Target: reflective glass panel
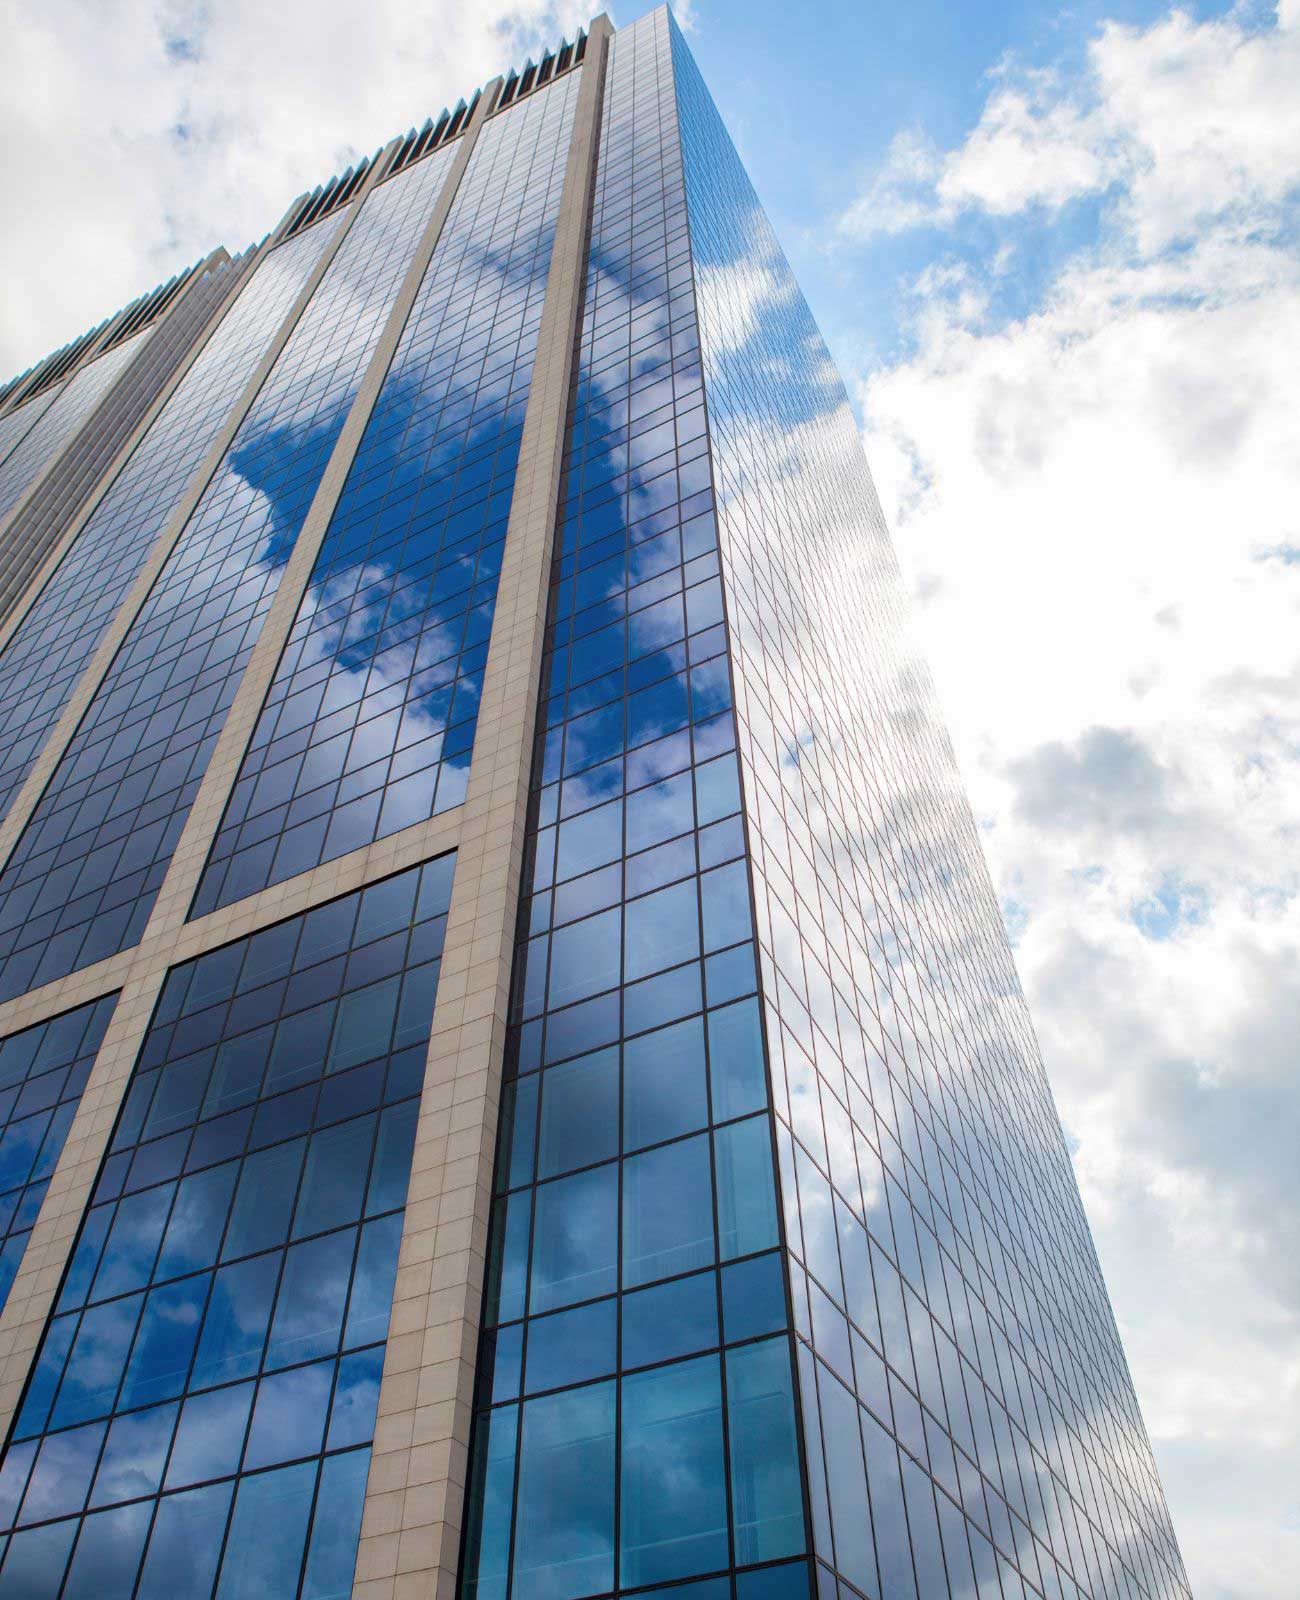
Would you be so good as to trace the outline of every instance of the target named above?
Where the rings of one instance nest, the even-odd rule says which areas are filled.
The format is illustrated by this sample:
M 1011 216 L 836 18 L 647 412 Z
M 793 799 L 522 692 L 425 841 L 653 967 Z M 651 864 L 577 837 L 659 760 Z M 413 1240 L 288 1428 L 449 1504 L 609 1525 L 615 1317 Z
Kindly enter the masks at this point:
M 672 45 L 707 399 L 764 1008 L 800 1361 L 802 1416 L 821 1594 L 933 1600 L 946 1595 L 1184 1596 L 1187 1585 L 992 889 L 927 675 L 909 636 L 905 594 L 844 387 L 679 31 Z M 773 1505 L 737 1538 L 781 1549 L 783 1488 L 751 1478 L 752 1506 Z M 736 1231 L 754 1226 L 754 1150 L 732 1149 Z M 749 916 L 742 895 L 728 882 L 703 910 L 703 929 L 736 927 Z M 735 1370 L 759 1437 L 782 1411 Z M 709 1042 L 743 1064 L 751 1023 L 737 1016 Z M 724 1289 L 728 1330 L 759 1313 L 737 1276 Z M 725 1089 L 746 1106 L 753 1091 L 740 1070 Z
M 318 1600 L 350 1591 L 454 857 L 448 855 L 176 967 L 167 975 L 0 1470 L 0 1520 L 14 1532 L 0 1568 L 0 1594 L 59 1595 L 85 1594 L 308 1597 Z M 373 997 L 386 983 L 397 986 L 394 1006 Z M 348 1022 L 354 1005 L 368 1016 L 363 1031 Z M 376 962 L 393 976 L 374 981 Z
M 198 915 L 451 808 L 464 799 L 480 691 L 579 77 L 574 71 L 483 124 L 335 511 L 214 845 L 193 909 Z
M 733 1600 L 730 1571 L 806 1550 L 773 1153 L 714 510 L 665 11 L 618 32 L 608 60 L 590 244 L 552 568 L 499 1146 L 463 1591 L 502 1600 L 582 1596 L 708 1579 L 663 1593 Z M 770 1592 L 798 1596 L 808 1577 L 801 1567 Z M 738 1356 L 736 1401 L 726 1397 L 731 1356 Z M 724 1292 L 733 1266 L 752 1275 Z M 585 1502 L 569 1474 L 586 1470 Z M 731 1322 L 724 1352 L 723 1293 Z
M 336 216 L 295 237 L 259 261 L 146 433 L 111 484 L 0 656 L 0 813 L 7 810 L 110 621 L 137 576 L 183 490 L 199 466 L 272 337 L 340 223 Z
M 0 1310 L 3 1307 L 115 1005 L 116 995 L 112 995 L 0 1040 Z

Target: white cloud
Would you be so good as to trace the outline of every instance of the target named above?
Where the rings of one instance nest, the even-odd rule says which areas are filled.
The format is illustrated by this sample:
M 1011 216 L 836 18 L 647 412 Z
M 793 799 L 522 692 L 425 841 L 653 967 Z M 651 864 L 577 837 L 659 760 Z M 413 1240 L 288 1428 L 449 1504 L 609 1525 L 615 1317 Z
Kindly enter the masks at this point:
M 6 173 L 6 224 L 0 244 L 0 377 L 16 372 L 220 243 L 236 251 L 273 227 L 292 199 L 502 71 L 575 33 L 592 15 L 584 0 L 489 0 L 470 6 L 444 1 L 373 0 L 363 9 L 340 0 L 114 0 L 8 0 L 3 13 L 6 93 L 0 103 L 0 143 L 16 155 Z
M 922 224 L 946 225 L 968 210 L 1007 217 L 1035 205 L 1051 210 L 1118 186 L 1118 214 L 1145 256 L 1193 236 L 1208 219 L 1258 225 L 1260 208 L 1276 204 L 1300 187 L 1296 153 L 1300 146 L 1300 37 L 1295 0 L 1282 4 L 1279 28 L 1247 33 L 1234 17 L 1199 24 L 1178 10 L 1148 30 L 1106 22 L 1089 46 L 1087 74 L 1071 83 L 1049 70 L 1025 70 L 1005 62 L 978 124 L 961 147 L 943 154 L 912 129 L 897 135 L 878 174 L 838 220 L 841 233 L 858 238 L 905 231 Z
M 1237 16 L 1200 23 L 1176 12 L 1147 29 L 1104 25 L 1077 80 L 1002 72 L 978 127 L 957 151 L 931 154 L 925 219 L 944 223 L 969 207 L 1001 219 L 1002 259 L 955 265 L 940 253 L 918 286 L 912 354 L 861 385 L 868 454 L 921 608 L 922 626 L 1001 893 L 1014 908 L 1018 960 L 1060 1105 L 1198 1600 L 1283 1600 L 1300 1586 L 1300 1488 L 1293 1457 L 1300 1426 L 1300 1076 L 1300 866 L 1296 852 L 1300 759 L 1300 472 L 1293 427 L 1300 404 L 1300 264 L 1292 247 L 1300 124 L 1300 5 L 1288 5 L 1274 27 L 1251 33 Z M 1001 324 L 989 313 L 1008 243 L 1032 245 L 1043 207 L 1107 190 L 1100 233 L 1079 243 L 1034 307 Z

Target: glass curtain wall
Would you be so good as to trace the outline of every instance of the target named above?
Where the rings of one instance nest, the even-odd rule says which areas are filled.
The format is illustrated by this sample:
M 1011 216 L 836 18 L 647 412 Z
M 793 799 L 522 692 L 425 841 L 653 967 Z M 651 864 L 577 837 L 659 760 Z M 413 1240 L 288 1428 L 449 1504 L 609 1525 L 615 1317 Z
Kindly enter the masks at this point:
M 174 968 L 165 981 L 0 1470 L 0 1596 L 5 1600 L 254 1600 L 333 1600 L 350 1594 L 432 1011 L 455 861 L 449 854 Z
M 14 995 L 138 943 L 241 678 L 332 451 L 450 164 L 450 145 L 371 191 L 206 489 L 93 699 L 0 876 L 0 998 Z
M 150 327 L 98 358 L 73 376 L 59 391 L 56 402 L 48 408 L 0 467 L 0 522 L 10 512 L 34 479 L 72 438 L 110 388 L 118 376 L 141 349 L 153 331 Z
M 928 681 L 903 619 L 903 588 L 842 383 L 676 26 L 673 43 L 736 685 L 738 725 L 779 1141 L 817 1554 L 836 1569 L 841 1599 L 930 1600 L 940 1595 L 1187 1596 L 1186 1582 L 988 875 Z
M 551 585 L 486 1302 L 462 1592 L 479 1600 L 571 1600 L 714 1575 L 672 1593 L 701 1600 L 806 1594 L 806 1545 L 776 1196 L 703 399 L 666 20 L 662 11 L 616 34 L 608 62 L 586 283 Z
M 0 1311 L 6 1300 L 114 1008 L 116 996 L 110 995 L 0 1040 Z
M 463 801 L 515 473 L 581 69 L 513 105 L 483 126 L 332 520 L 221 825 L 193 909 L 196 916 L 439 813 Z
M 199 466 L 269 342 L 340 223 L 336 216 L 297 236 L 262 259 L 102 499 L 0 655 L 0 817 L 8 809 L 115 613 L 138 575 L 183 490 Z
M 63 391 L 65 384 L 56 383 L 42 394 L 0 417 L 0 464 L 7 462 L 21 442 Z

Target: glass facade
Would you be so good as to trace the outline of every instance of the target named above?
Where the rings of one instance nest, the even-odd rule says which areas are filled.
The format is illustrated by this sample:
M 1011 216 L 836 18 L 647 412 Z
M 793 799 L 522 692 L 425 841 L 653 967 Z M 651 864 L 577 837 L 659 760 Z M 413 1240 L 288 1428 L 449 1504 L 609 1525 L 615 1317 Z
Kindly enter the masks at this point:
M 0 997 L 15 995 L 136 943 L 144 929 L 221 727 L 366 366 L 449 166 L 450 150 L 444 148 L 371 193 L 210 481 L 0 875 Z
M 38 474 L 73 437 L 127 365 L 137 355 L 153 329 L 147 329 L 91 362 L 62 386 L 54 403 L 47 408 L 0 466 L 0 520 L 7 516 Z
M 0 418 L 0 464 L 6 463 L 25 437 L 58 397 L 65 385 L 56 383 L 39 396 Z
M 197 895 L 194 914 L 201 914 L 459 804 L 464 797 L 501 558 L 580 73 L 574 73 L 488 122 L 476 144 L 324 542 Z
M 6 813 L 112 618 L 131 587 L 175 505 L 225 421 L 231 407 L 339 223 L 333 218 L 284 244 L 261 261 L 81 531 L 0 655 L 0 815 Z
M 72 1600 L 335 1597 L 350 1594 L 427 1043 L 455 860 L 447 855 L 174 968 L 165 981 L 0 1470 L 0 1525 L 6 1532 L 0 1596 Z
M 618 33 L 609 55 L 585 290 L 551 583 L 526 868 L 496 1187 L 463 1589 L 481 1600 L 561 1600 L 782 1562 L 807 1550 L 773 1162 L 700 362 L 665 12 Z M 806 1565 L 757 1567 L 738 1582 L 739 1597 L 807 1593 Z M 690 1595 L 731 1597 L 730 1576 Z
M 915 1600 L 937 1595 L 1184 1595 L 1188 1592 L 1070 1166 L 970 814 L 903 612 L 903 589 L 841 381 L 684 43 L 674 31 L 674 52 L 737 701 L 737 717 L 791 1269 L 816 1551 L 838 1573 L 840 1593 Z
M 4 1305 L 114 1007 L 117 995 L 108 996 L 0 1040 L 0 1311 Z
M 542 60 L 407 145 L 340 235 L 341 208 L 264 254 L 0 652 L 0 817 L 81 682 L 87 707 L 0 866 L 0 1405 L 10 1420 L 0 1465 L 0 1600 L 341 1600 L 359 1590 L 505 1600 L 1190 1600 L 1184 1572 L 977 835 L 906 615 L 905 594 L 842 383 L 680 34 L 665 8 Z M 324 251 L 329 261 L 136 614 L 119 609 Z M 74 430 L 113 375 L 98 364 L 0 422 L 0 481 Z M 514 496 L 555 480 L 554 537 L 539 594 L 508 538 Z M 258 637 L 276 668 L 243 748 L 208 766 Z M 575 308 L 548 279 L 560 231 L 585 265 Z M 320 546 L 270 606 L 318 493 Z M 115 620 L 124 639 L 101 683 L 82 674 Z M 40 1266 L 10 1289 L 47 1191 Z M 361 384 L 387 325 L 396 347 L 380 383 Z M 160 895 L 179 946 L 142 932 Z M 349 415 L 353 460 L 325 475 Z M 476 740 L 492 778 L 470 786 Z

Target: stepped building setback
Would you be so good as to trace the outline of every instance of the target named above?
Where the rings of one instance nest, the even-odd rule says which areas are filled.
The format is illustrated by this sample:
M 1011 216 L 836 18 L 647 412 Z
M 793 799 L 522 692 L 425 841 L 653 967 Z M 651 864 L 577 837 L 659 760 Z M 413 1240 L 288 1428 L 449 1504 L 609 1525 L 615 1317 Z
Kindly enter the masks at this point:
M 615 32 L 606 19 L 300 199 L 258 247 L 210 256 L 0 390 L 0 1600 L 579 1600 L 653 1594 L 680 1600 L 1191 1600 L 1185 1574 L 979 840 L 908 619 L 905 593 L 843 385 L 680 32 L 664 7 Z

